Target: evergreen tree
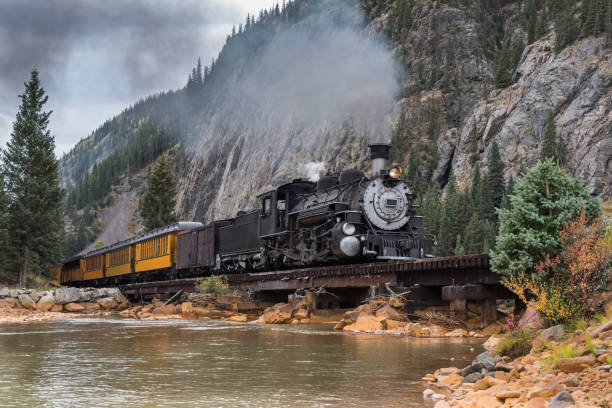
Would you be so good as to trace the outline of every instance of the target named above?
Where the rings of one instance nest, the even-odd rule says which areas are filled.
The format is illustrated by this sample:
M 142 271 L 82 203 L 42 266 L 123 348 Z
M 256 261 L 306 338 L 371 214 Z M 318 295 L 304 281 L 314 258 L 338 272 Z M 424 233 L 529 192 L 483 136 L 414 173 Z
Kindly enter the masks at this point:
M 556 129 L 553 110 L 550 110 L 548 114 L 544 135 L 542 139 L 542 145 L 541 149 L 540 154 L 541 159 L 550 158 L 554 159 L 555 161 L 559 160 L 558 154 L 558 150 L 556 140 Z
M 472 180 L 471 191 L 471 197 L 473 205 L 475 211 L 478 211 L 479 198 L 481 194 L 481 179 L 480 168 L 478 164 L 477 164 L 474 169 Z
M 48 99 L 40 83 L 38 71 L 33 70 L 29 82 L 25 84 L 25 92 L 20 96 L 21 102 L 12 130 L 11 137 L 3 153 L 3 163 L 8 201 L 8 229 L 11 233 L 8 249 L 10 260 L 9 267 L 15 275 L 19 274 L 19 285 L 25 287 L 31 272 L 38 274 L 46 273 L 49 267 L 57 262 L 61 254 L 61 243 L 62 229 L 61 206 L 62 192 L 59 186 L 58 163 L 54 153 L 55 145 L 54 138 L 48 129 L 49 119 L 52 112 L 42 110 Z
M 456 239 L 456 243 L 454 251 L 454 255 L 464 255 L 466 254 L 466 250 L 461 240 L 461 235 L 457 235 Z
M 589 219 L 596 217 L 599 211 L 599 200 L 591 196 L 581 180 L 571 178 L 565 174 L 553 160 L 548 159 L 539 162 L 533 170 L 527 172 L 514 186 L 514 193 L 510 196 L 511 208 L 500 210 L 500 226 L 495 249 L 491 254 L 491 269 L 507 278 L 519 278 L 529 275 L 538 280 L 537 272 L 532 268 L 542 259 L 543 254 L 555 254 L 559 249 L 558 235 L 568 220 L 584 208 Z
M 140 213 L 145 227 L 149 231 L 176 222 L 178 218 L 175 212 L 176 198 L 176 182 L 168 161 L 164 155 L 155 166 L 151 170 L 148 176 L 146 189 L 143 195 Z
M 492 223 L 496 223 L 497 219 L 492 197 L 492 193 L 490 189 L 490 181 L 489 174 L 485 174 L 482 180 L 481 185 L 478 203 L 477 207 L 479 212 L 479 217 L 483 219 Z
M 528 25 L 527 32 L 527 43 L 529 44 L 533 43 L 536 39 L 537 27 L 537 10 L 535 0 L 527 0 L 526 12 L 527 16 Z
M 413 193 L 417 194 L 421 191 L 420 186 L 418 170 L 418 155 L 416 149 L 413 144 L 410 150 L 410 156 L 409 160 L 406 174 L 408 181 L 413 188 L 414 189 Z
M 466 227 L 464 237 L 465 235 L 465 249 L 467 253 L 472 254 L 478 254 L 483 252 L 483 248 L 485 239 L 485 230 L 484 223 L 481 217 L 475 212 L 470 219 Z
M 505 167 L 500 154 L 498 145 L 496 141 L 493 141 L 492 147 L 490 152 L 488 166 L 488 188 L 490 192 L 493 208 L 501 208 L 501 204 L 505 189 L 504 175 L 503 175 Z
M 439 187 L 435 182 L 429 186 L 423 195 L 421 205 L 417 210 L 419 214 L 423 216 L 424 228 L 427 234 L 437 235 L 440 230 L 440 222 L 443 210 L 442 201 L 442 195 Z
M 510 71 L 511 67 L 510 54 L 508 48 L 505 43 L 499 51 L 498 51 L 495 63 L 494 82 L 496 88 L 503 88 L 507 87 L 510 83 L 511 79 L 511 73 Z
M 513 193 L 514 185 L 514 178 L 511 176 L 508 181 L 504 194 L 500 208 L 508 210 L 511 207 L 510 202 L 510 197 Z

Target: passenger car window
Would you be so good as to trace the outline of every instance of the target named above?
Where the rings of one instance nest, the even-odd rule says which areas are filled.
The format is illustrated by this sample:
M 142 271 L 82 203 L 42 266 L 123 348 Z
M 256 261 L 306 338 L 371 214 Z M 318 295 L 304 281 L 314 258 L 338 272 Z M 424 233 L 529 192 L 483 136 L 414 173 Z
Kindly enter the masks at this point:
M 269 198 L 265 198 L 263 202 L 263 211 L 264 215 L 270 215 L 271 211 L 271 199 L 268 197 Z

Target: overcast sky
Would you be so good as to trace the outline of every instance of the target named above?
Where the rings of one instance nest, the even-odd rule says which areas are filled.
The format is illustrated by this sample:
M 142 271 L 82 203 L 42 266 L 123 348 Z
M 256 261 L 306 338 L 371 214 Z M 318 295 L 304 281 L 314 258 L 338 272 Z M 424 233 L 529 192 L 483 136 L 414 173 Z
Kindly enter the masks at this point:
M 4 146 L 10 135 L 12 124 L 20 102 L 18 96 L 24 89 L 23 82 L 27 81 L 33 68 L 38 69 L 49 98 L 47 109 L 53 109 L 49 127 L 56 138 L 56 152 L 60 155 L 70 150 L 78 140 L 88 135 L 98 126 L 140 98 L 160 91 L 182 87 L 199 55 L 206 64 L 219 52 L 231 27 L 245 21 L 247 13 L 257 13 L 262 8 L 276 4 L 276 0 L 106 0 L 102 1 L 52 0 L 1 0 L 0 5 L 0 147 Z

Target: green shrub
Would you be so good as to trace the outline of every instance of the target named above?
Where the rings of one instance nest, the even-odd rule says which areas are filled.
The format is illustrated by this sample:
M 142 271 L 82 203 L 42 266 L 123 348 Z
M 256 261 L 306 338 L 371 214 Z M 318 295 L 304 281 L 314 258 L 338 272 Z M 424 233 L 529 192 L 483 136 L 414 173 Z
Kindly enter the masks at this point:
M 593 341 L 590 335 L 586 334 L 585 338 L 586 348 L 590 353 L 594 353 L 594 352 L 597 348 L 597 344 L 593 342 Z
M 575 357 L 575 353 L 570 345 L 560 345 L 560 346 L 553 348 L 553 355 L 552 359 L 553 364 L 564 358 L 570 358 Z
M 526 355 L 529 353 L 532 347 L 532 342 L 537 335 L 536 331 L 528 329 L 522 329 L 514 332 L 506 337 L 497 345 L 497 353 L 503 356 L 508 356 L 513 359 Z
M 200 281 L 198 287 L 199 293 L 218 294 L 226 294 L 229 288 L 226 277 L 223 275 L 213 275 Z

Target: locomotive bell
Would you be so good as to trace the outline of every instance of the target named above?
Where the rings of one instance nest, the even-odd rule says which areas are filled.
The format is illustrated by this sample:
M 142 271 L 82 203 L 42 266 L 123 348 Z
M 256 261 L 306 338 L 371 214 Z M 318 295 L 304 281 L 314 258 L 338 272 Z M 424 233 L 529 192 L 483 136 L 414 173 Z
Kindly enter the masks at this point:
M 390 144 L 371 144 L 369 146 L 371 155 L 372 165 L 372 172 L 371 177 L 375 178 L 385 174 L 386 171 L 387 161 L 389 158 L 390 148 Z

